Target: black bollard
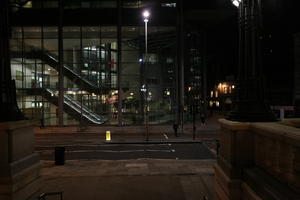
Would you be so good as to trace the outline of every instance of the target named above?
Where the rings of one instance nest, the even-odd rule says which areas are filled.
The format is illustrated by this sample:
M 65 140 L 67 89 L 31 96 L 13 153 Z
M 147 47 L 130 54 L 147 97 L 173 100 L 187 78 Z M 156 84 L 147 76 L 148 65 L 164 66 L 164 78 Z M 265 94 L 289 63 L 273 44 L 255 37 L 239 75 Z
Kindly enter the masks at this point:
M 55 165 L 64 165 L 65 163 L 65 147 L 55 147 Z

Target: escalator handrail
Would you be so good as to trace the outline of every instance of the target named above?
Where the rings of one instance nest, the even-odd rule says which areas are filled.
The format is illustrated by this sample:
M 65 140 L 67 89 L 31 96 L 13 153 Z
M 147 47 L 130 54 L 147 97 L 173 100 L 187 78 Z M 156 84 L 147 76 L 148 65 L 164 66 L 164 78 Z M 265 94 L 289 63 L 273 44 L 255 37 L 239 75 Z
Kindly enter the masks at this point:
M 84 117 L 97 124 L 101 124 L 104 123 L 105 119 L 104 117 L 100 116 L 92 111 L 88 108 L 86 106 L 82 105 L 82 110 L 81 108 L 81 104 L 79 105 L 78 101 L 77 101 L 73 99 L 69 96 L 68 95 L 64 95 L 64 103 L 65 103 L 73 109 L 84 116 Z M 46 89 L 49 93 L 54 95 L 58 97 L 57 92 L 51 89 Z M 82 112 L 83 111 L 85 112 Z

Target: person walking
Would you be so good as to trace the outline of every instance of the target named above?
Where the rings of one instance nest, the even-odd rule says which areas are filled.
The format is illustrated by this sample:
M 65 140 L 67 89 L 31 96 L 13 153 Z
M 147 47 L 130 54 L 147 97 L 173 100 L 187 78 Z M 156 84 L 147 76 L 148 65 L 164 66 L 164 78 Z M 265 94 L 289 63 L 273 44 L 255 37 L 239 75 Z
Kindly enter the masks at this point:
M 41 118 L 40 121 L 40 129 L 45 128 L 44 122 L 44 118 Z
M 200 119 L 201 118 L 202 125 L 205 125 L 205 117 L 204 113 L 201 113 Z
M 178 137 L 177 131 L 178 129 L 178 124 L 176 123 L 174 123 L 173 126 L 175 137 Z

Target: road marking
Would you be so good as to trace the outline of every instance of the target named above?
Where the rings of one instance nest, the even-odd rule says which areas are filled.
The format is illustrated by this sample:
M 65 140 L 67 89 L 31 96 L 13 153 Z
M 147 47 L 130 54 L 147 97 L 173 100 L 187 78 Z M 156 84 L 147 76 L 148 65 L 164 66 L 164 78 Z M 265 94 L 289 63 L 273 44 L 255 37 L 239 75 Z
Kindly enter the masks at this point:
M 146 163 L 131 163 L 129 164 L 125 164 L 125 167 L 131 168 L 134 167 L 145 167 L 143 168 L 148 167 L 148 164 Z
M 145 149 L 147 150 L 125 150 L 121 151 L 105 150 L 80 150 L 66 151 L 66 153 L 124 153 L 141 152 L 164 152 L 166 153 L 175 152 L 175 150 L 151 150 Z M 45 154 L 51 154 L 55 152 L 52 150 L 43 150 L 41 151 L 36 151 L 34 152 Z
M 122 147 L 127 146 L 140 147 L 161 146 L 171 146 L 171 144 L 128 144 L 124 143 L 126 144 L 99 144 L 83 145 L 75 145 L 77 144 L 71 145 L 58 145 L 48 146 L 44 146 L 38 145 L 40 146 L 35 146 L 36 149 L 42 148 L 45 149 L 54 149 L 54 147 L 58 146 L 67 148 L 76 147 Z
M 165 138 L 165 139 L 169 139 L 167 135 L 165 133 L 163 134 Z

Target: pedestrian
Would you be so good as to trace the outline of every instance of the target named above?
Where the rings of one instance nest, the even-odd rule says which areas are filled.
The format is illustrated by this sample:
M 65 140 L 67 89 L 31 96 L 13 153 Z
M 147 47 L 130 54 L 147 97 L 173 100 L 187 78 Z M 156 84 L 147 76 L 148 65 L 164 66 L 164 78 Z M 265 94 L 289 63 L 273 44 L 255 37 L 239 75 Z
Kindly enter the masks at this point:
M 174 123 L 173 126 L 175 136 L 178 137 L 177 131 L 178 129 L 178 124 L 176 123 Z
M 197 126 L 193 125 L 193 140 L 195 140 L 196 136 L 196 127 Z
M 44 124 L 44 118 L 41 118 L 40 121 L 40 127 L 41 129 L 45 127 Z
M 220 151 L 220 144 L 219 140 L 216 140 L 216 149 L 217 157 L 219 155 Z
M 205 125 L 205 117 L 204 113 L 201 113 L 200 119 L 201 118 L 202 125 Z

